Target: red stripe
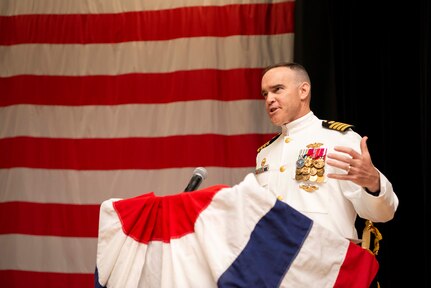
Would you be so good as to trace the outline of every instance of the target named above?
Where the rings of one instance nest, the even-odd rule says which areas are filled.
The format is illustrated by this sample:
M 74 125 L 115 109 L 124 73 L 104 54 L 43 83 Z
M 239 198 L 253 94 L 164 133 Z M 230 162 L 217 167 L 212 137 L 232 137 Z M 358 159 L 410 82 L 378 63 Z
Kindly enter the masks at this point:
M 345 259 L 344 260 L 340 269 L 334 288 L 340 288 L 344 287 L 355 288 L 362 288 L 369 287 L 377 273 L 379 268 L 379 264 L 377 260 L 373 254 L 365 250 L 361 247 L 354 243 L 350 242 Z
M 206 134 L 202 135 L 177 136 L 154 138 L 124 138 L 102 139 L 67 139 L 47 138 L 19 137 L 0 139 L 0 168 L 22 167 L 56 169 L 94 170 L 131 169 L 157 169 L 181 167 L 211 166 L 220 167 L 248 167 L 255 166 L 256 149 L 272 136 L 268 134 L 253 134 L 226 136 L 221 135 Z
M 72 237 L 98 237 L 98 224 L 100 205 L 83 205 L 42 203 L 20 202 L 6 202 L 0 204 L 0 234 L 18 234 L 41 235 Z
M 19 104 L 64 105 L 110 105 L 134 103 L 148 103 L 152 104 L 196 100 L 212 99 L 224 101 L 247 99 L 261 99 L 260 88 L 261 68 L 257 69 L 207 70 L 182 71 L 170 73 L 140 74 L 132 74 L 112 76 L 84 76 L 80 77 L 66 76 L 38 76 L 26 75 L 4 78 L 0 78 L 0 89 L 1 93 L 0 106 Z
M 47 288 L 78 287 L 94 287 L 94 274 L 66 273 L 33 272 L 31 271 L 5 270 L 0 270 L 0 282 L 3 287 L 22 287 L 43 288 Z
M 125 233 L 137 241 L 147 244 L 151 241 L 162 241 L 169 244 L 171 239 L 181 238 L 181 237 L 194 232 L 195 222 L 200 214 L 211 202 L 215 194 L 227 185 L 216 185 L 190 193 L 183 193 L 159 197 L 155 196 L 153 192 L 137 197 L 114 202 L 113 205 L 121 221 Z
M 235 35 L 256 35 L 292 33 L 294 22 L 294 1 L 284 2 L 285 3 L 267 4 L 252 4 L 179 8 L 155 11 L 132 12 L 112 14 L 75 14 L 49 15 L 45 14 L 35 15 L 0 16 L 0 25 L 2 32 L 0 36 L 0 45 L 10 45 L 26 43 L 117 43 L 131 41 L 164 40 L 186 37 L 212 36 L 221 37 Z

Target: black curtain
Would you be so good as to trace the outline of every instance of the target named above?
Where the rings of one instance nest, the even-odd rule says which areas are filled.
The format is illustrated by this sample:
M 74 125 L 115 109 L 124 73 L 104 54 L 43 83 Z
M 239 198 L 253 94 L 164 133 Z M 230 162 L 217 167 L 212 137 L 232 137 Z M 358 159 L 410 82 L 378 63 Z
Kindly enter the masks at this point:
M 294 59 L 308 68 L 312 83 L 312 109 L 318 117 L 353 124 L 358 133 L 369 136 L 368 145 L 375 166 L 387 176 L 392 183 L 401 203 L 395 217 L 391 222 L 375 224 L 382 234 L 378 257 L 380 264 L 378 280 L 382 288 L 391 287 L 431 287 L 429 258 L 428 237 L 430 233 L 428 193 L 431 179 L 430 138 L 430 59 L 430 4 L 427 0 L 406 2 L 378 1 L 336 1 L 326 0 L 312 1 L 296 0 L 295 44 Z M 358 221 L 358 230 L 363 222 Z

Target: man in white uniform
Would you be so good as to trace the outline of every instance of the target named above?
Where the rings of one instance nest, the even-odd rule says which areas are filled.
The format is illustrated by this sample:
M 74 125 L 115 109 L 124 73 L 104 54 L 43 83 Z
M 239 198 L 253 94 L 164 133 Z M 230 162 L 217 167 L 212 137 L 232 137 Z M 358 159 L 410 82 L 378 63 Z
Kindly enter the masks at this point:
M 348 239 L 357 239 L 358 235 L 355 226 L 356 216 L 376 222 L 386 222 L 393 218 L 399 203 L 390 181 L 373 165 L 366 142 L 368 137 L 362 137 L 351 129 L 354 126 L 343 123 L 318 119 L 310 109 L 311 85 L 308 74 L 304 67 L 296 63 L 280 63 L 269 67 L 263 71 L 261 87 L 268 115 L 273 124 L 281 127 L 281 133 L 260 147 L 256 159 L 256 176 L 260 184 L 273 193 L 280 199 L 317 222 Z

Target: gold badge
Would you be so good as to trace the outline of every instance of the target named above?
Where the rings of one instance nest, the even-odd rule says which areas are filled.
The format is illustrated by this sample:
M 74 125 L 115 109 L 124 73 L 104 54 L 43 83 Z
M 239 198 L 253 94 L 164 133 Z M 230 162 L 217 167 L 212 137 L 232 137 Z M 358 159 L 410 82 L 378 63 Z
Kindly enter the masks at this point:
M 306 184 L 301 184 L 299 187 L 304 190 L 308 192 L 313 192 L 317 190 L 318 190 L 318 186 L 314 185 Z
M 316 143 L 309 144 L 305 147 L 310 148 L 318 148 L 322 146 L 324 144 L 322 143 L 318 143 L 314 142 Z

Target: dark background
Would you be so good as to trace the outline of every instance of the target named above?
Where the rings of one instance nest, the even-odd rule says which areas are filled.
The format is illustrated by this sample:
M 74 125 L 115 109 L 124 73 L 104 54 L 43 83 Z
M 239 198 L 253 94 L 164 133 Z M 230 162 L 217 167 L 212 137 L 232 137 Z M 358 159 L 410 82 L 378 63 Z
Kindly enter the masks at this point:
M 295 45 L 295 61 L 304 65 L 309 72 L 312 83 L 312 109 L 319 118 L 339 121 L 355 125 L 355 130 L 363 136 L 369 136 L 368 145 L 374 165 L 387 176 L 399 198 L 400 203 L 394 219 L 385 223 L 374 223 L 382 235 L 378 257 L 380 268 L 378 279 L 381 287 L 431 287 L 429 257 L 429 199 L 428 195 L 431 177 L 430 140 L 429 136 L 430 92 L 430 2 L 424 1 L 395 2 L 391 1 L 334 1 L 328 0 L 314 1 L 296 0 Z M 359 230 L 364 221 L 356 221 Z

